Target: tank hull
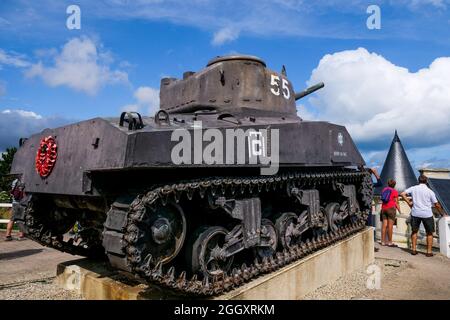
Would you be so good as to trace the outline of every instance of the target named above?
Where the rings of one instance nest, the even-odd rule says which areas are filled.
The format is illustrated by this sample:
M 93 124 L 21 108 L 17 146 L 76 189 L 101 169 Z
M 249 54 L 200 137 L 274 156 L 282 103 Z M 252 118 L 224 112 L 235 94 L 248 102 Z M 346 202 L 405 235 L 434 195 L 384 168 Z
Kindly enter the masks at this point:
M 220 176 L 220 170 L 228 171 L 232 169 L 269 167 L 260 163 L 250 163 L 248 151 L 249 139 L 244 140 L 245 160 L 240 163 L 237 158 L 239 142 L 236 138 L 232 144 L 223 141 L 221 151 L 224 156 L 213 163 L 206 163 L 202 152 L 211 142 L 205 140 L 204 133 L 210 129 L 218 130 L 225 141 L 229 137 L 233 137 L 230 133 L 252 130 L 278 130 L 279 159 L 277 165 L 281 168 L 310 167 L 330 167 L 359 166 L 364 165 L 364 160 L 354 144 L 345 127 L 325 122 L 314 122 L 265 118 L 257 119 L 254 123 L 242 118 L 240 125 L 230 124 L 224 121 L 220 121 L 215 117 L 197 117 L 197 124 L 201 123 L 202 127 L 193 127 L 193 121 L 189 124 L 179 124 L 172 121 L 171 125 L 159 126 L 153 123 L 153 118 L 143 118 L 146 125 L 143 130 L 131 131 L 118 125 L 119 119 L 106 119 L 98 118 L 54 129 L 47 129 L 29 138 L 18 151 L 13 161 L 11 173 L 21 175 L 29 193 L 38 193 L 83 196 L 100 196 L 102 191 L 98 190 L 103 178 L 95 179 L 95 177 L 105 176 L 105 172 L 139 171 L 138 175 L 146 171 L 150 172 L 179 169 L 199 172 L 203 169 L 214 169 Z M 45 136 L 54 136 L 57 143 L 58 157 L 52 172 L 45 180 L 36 173 L 35 158 L 39 143 Z M 179 139 L 174 140 L 173 135 L 176 130 L 186 130 L 189 134 L 190 159 L 184 163 L 173 164 L 172 150 L 183 141 Z M 234 156 L 231 162 L 226 158 L 226 154 L 231 152 Z M 200 144 L 200 162 L 195 160 L 198 156 L 198 140 Z M 121 181 L 126 185 L 128 181 Z

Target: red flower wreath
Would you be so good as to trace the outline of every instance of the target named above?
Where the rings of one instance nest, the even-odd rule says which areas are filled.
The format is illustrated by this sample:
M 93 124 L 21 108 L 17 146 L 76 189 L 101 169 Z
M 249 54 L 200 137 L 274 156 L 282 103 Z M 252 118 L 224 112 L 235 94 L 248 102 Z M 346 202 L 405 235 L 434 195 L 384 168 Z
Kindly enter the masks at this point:
M 38 151 L 36 155 L 36 160 L 35 164 L 36 166 L 36 170 L 42 178 L 46 178 L 51 172 L 56 162 L 57 156 L 57 147 L 55 139 L 51 136 L 42 138 Z

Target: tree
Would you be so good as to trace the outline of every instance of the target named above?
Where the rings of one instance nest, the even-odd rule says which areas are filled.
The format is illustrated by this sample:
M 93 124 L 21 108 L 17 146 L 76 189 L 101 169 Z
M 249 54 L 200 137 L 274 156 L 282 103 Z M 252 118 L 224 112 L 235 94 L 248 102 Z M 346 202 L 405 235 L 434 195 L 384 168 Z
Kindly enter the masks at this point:
M 16 154 L 17 148 L 13 147 L 11 148 L 7 148 L 5 152 L 1 155 L 0 164 L 0 191 L 5 191 L 9 193 L 11 187 L 12 177 L 8 176 L 10 172 L 13 159 L 15 152 Z

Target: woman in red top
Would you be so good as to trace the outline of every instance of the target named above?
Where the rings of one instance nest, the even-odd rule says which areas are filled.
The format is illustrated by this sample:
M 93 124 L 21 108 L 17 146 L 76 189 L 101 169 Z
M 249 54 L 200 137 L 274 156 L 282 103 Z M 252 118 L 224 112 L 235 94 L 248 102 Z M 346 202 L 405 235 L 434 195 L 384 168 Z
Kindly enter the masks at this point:
M 389 189 L 390 193 L 389 199 L 387 202 L 383 202 L 382 205 L 381 216 L 382 220 L 381 239 L 381 245 L 385 245 L 386 234 L 386 230 L 388 235 L 388 246 L 393 247 L 397 247 L 397 245 L 392 242 L 393 232 L 393 226 L 395 222 L 396 218 L 396 209 L 400 214 L 400 209 L 398 197 L 398 192 L 394 188 L 396 184 L 396 180 L 390 179 L 388 181 L 388 187 L 383 189 L 382 194 Z

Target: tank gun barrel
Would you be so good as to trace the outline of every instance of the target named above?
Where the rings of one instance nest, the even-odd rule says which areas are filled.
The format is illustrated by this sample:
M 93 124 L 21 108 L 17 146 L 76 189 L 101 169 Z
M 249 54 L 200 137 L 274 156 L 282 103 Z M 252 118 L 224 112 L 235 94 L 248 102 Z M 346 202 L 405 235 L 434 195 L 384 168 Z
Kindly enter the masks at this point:
M 298 100 L 308 95 L 313 93 L 318 90 L 319 90 L 325 86 L 323 82 L 321 82 L 304 90 L 300 92 L 295 94 L 295 100 Z

